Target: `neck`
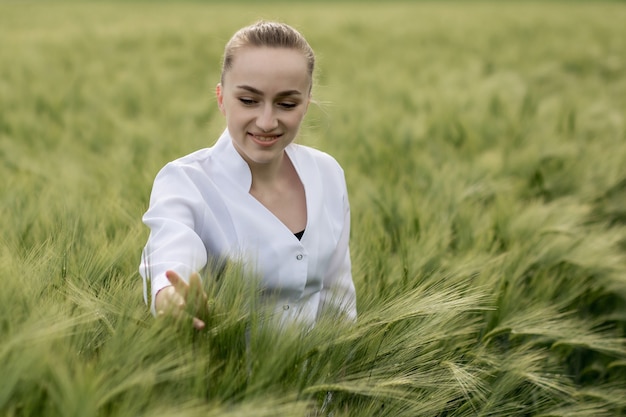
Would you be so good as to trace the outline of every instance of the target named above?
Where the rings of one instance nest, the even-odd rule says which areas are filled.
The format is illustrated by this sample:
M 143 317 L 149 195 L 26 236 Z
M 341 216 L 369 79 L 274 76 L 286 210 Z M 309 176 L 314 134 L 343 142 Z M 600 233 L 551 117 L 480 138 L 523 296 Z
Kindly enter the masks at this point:
M 252 189 L 257 185 L 262 185 L 266 186 L 276 184 L 280 179 L 284 177 L 283 173 L 288 163 L 288 159 L 284 150 L 280 157 L 270 163 L 264 164 L 259 164 L 247 161 L 249 167 L 251 172 L 252 180 Z

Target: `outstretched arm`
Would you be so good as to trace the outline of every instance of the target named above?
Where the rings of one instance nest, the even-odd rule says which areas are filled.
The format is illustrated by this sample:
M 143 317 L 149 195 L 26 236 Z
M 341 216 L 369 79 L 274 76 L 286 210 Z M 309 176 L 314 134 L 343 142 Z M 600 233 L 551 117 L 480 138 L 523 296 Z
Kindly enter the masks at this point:
M 180 289 L 186 279 L 206 265 L 207 251 L 199 233 L 203 226 L 204 203 L 196 185 L 182 169 L 174 164 L 168 164 L 157 176 L 153 187 L 149 209 L 143 217 L 143 221 L 150 229 L 150 235 L 143 252 L 140 273 L 144 279 L 144 298 L 147 303 L 147 281 L 150 285 L 152 298 L 151 307 L 153 314 L 157 315 L 156 301 L 157 295 L 170 286 Z M 168 289 L 158 298 L 167 299 L 174 295 L 172 289 Z

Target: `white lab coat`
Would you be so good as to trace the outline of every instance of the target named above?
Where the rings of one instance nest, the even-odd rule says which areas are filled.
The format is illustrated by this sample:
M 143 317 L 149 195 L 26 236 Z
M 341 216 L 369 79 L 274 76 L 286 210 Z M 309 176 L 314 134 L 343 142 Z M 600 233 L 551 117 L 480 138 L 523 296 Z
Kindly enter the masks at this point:
M 352 279 L 349 247 L 350 215 L 347 191 L 343 171 L 337 162 L 328 154 L 302 145 L 291 144 L 285 149 L 305 188 L 307 217 L 305 233 L 300 240 L 277 218 L 250 194 L 251 174 L 248 165 L 233 146 L 231 137 L 226 129 L 213 147 L 200 150 L 167 164 L 158 174 L 154 182 L 149 208 L 142 219 L 150 229 L 150 235 L 143 253 L 140 272 L 144 279 L 144 298 L 147 298 L 146 279 L 151 280 L 152 308 L 154 314 L 154 297 L 159 290 L 170 284 L 165 275 L 166 270 L 173 270 L 186 279 L 193 273 L 224 258 L 241 262 L 247 275 L 259 277 L 262 287 L 276 296 L 275 311 L 281 322 L 297 320 L 313 324 L 327 303 L 342 310 L 352 319 L 356 318 L 356 297 Z

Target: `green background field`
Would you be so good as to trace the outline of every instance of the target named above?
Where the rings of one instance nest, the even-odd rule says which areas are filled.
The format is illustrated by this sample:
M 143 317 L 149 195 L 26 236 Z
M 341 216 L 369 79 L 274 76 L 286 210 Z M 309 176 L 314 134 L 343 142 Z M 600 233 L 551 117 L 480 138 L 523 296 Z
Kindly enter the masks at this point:
M 597 416 L 626 414 L 626 4 L 622 2 L 95 2 L 26 2 L 0 2 L 0 303 L 0 415 L 17 416 L 440 416 Z M 234 265 L 219 286 L 206 279 L 214 313 L 205 332 L 195 334 L 187 324 L 153 319 L 143 301 L 137 263 L 148 232 L 141 222 L 155 174 L 166 162 L 214 142 L 225 126 L 214 99 L 223 45 L 235 30 L 260 18 L 286 21 L 303 32 L 319 56 L 313 95 L 318 103 L 310 109 L 298 141 L 331 153 L 345 169 L 351 199 L 353 272 L 358 294 L 359 322 L 348 328 L 326 318 L 307 334 L 294 329 L 278 334 L 255 324 L 261 317 L 245 308 L 251 294 Z

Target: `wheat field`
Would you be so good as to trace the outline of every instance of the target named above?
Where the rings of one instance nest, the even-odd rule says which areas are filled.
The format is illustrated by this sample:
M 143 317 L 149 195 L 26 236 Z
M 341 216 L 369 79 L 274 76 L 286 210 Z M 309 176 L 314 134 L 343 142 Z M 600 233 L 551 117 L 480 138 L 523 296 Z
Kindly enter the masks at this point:
M 623 2 L 123 2 L 0 1 L 0 354 L 0 416 L 337 416 L 617 416 L 626 414 L 626 30 L 626 8 Z M 254 292 L 234 264 L 219 282 L 204 277 L 213 313 L 204 332 L 194 332 L 186 322 L 153 318 L 143 302 L 138 265 L 148 231 L 141 222 L 155 174 L 166 162 L 213 143 L 225 125 L 214 99 L 223 45 L 236 29 L 262 18 L 285 21 L 302 31 L 318 54 L 314 99 L 298 140 L 332 154 L 345 168 L 352 208 L 351 250 L 360 317 L 354 326 L 342 325 L 327 316 L 308 332 L 295 328 L 280 332 L 258 325 L 263 314 L 248 308 Z

